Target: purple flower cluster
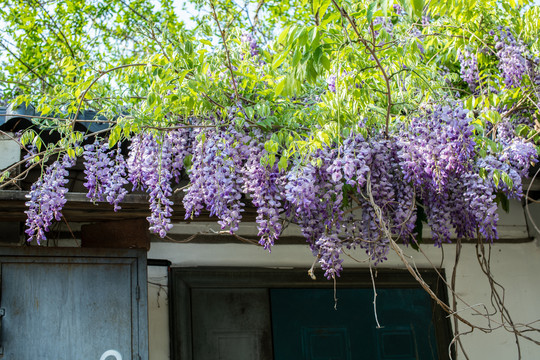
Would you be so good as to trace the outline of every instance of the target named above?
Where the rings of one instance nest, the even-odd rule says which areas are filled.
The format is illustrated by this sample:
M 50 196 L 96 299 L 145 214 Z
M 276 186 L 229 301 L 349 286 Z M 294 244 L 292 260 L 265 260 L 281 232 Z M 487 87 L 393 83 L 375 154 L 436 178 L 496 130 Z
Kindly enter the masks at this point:
M 504 84 L 508 87 L 516 87 L 520 85 L 523 77 L 527 71 L 527 61 L 524 55 L 526 49 L 524 45 L 514 37 L 510 30 L 501 28 L 499 35 L 494 35 L 495 47 L 499 61 L 499 69 L 500 69 Z
M 533 143 L 525 141 L 524 139 L 515 135 L 513 122 L 507 121 L 503 121 L 496 125 L 496 140 L 502 145 L 503 149 L 498 155 L 499 160 L 510 165 L 513 170 L 515 170 L 520 177 L 527 177 L 529 167 L 538 161 L 538 154 Z
M 410 32 L 411 38 L 417 40 L 415 41 L 417 46 L 417 47 L 421 54 L 423 54 L 425 53 L 425 49 L 423 45 L 423 41 L 424 37 L 422 34 L 422 31 L 416 27 L 413 27 Z
M 379 139 L 370 141 L 370 148 L 369 157 L 364 158 L 369 167 L 369 179 L 363 188 L 358 188 L 362 209 L 361 222 L 346 225 L 358 232 L 359 246 L 365 250 L 375 264 L 385 260 L 389 250 L 388 232 L 408 244 L 414 237 L 414 232 L 416 217 L 416 212 L 414 206 L 414 190 L 410 184 L 405 182 L 399 164 L 400 145 L 396 141 Z M 380 215 L 385 219 L 387 225 L 383 225 L 377 211 L 380 211 Z M 345 232 L 350 233 L 350 228 Z
M 526 175 L 530 165 L 537 160 L 536 147 L 513 134 L 513 123 L 502 121 L 489 131 L 497 148 L 478 151 L 468 113 L 459 102 L 444 106 L 439 104 L 406 123 L 397 123 L 394 131 L 385 137 L 372 128 L 368 139 L 358 133 L 367 134 L 360 121 L 358 132 L 352 131 L 333 143 L 289 159 L 291 164 L 285 170 L 269 159 L 281 155 L 264 148 L 269 136 L 260 131 L 234 125 L 239 108 L 230 108 L 226 119 L 210 118 L 194 130 L 183 129 L 166 133 L 143 132 L 133 137 L 127 160 L 123 158 L 119 146 L 112 150 L 100 139 L 84 148 L 86 183 L 90 198 L 97 200 L 105 199 L 117 207 L 126 192 L 124 186 L 129 179 L 135 188 L 148 192 L 151 213 L 148 219 L 151 231 L 164 237 L 172 227 L 172 182 L 180 178 L 186 157 L 191 156 L 191 167 L 187 170 L 190 181 L 183 200 L 187 218 L 198 215 L 205 210 L 218 217 L 221 228 L 237 232 L 247 198 L 256 207 L 259 242 L 268 251 L 283 231 L 283 220 L 298 224 L 327 278 L 339 277 L 342 270 L 342 253 L 346 248 L 363 248 L 375 265 L 387 259 L 391 239 L 398 239 L 407 244 L 415 241 L 416 233 L 417 206 L 421 206 L 437 245 L 449 241 L 452 233 L 460 237 L 475 237 L 478 232 L 488 241 L 497 238 L 496 224 L 498 219 L 495 193 L 513 197 L 521 196 L 521 177 Z M 28 206 L 27 235 L 32 239 L 43 240 L 53 218 L 60 219 L 60 210 L 65 202 L 67 167 L 73 166 L 73 160 L 66 157 L 48 167 L 40 180 L 33 185 Z
M 286 183 L 284 187 L 284 195 L 287 202 L 287 209 L 289 213 L 299 221 L 303 234 L 311 244 L 315 243 L 325 231 L 325 218 L 323 212 L 326 208 L 326 204 L 322 203 L 320 196 L 322 192 L 320 188 L 321 180 L 318 176 L 317 168 L 313 164 L 309 163 L 302 166 L 298 164 L 286 174 Z
M 253 204 L 257 209 L 258 236 L 261 237 L 259 242 L 265 249 L 269 250 L 281 233 L 282 229 L 282 224 L 280 220 L 280 216 L 283 211 L 283 199 L 281 194 L 280 183 L 281 175 L 276 164 L 271 167 L 263 165 L 261 162 L 262 157 L 267 155 L 262 143 L 252 139 L 250 146 L 250 153 L 243 168 L 243 189 L 244 193 L 250 196 Z
M 486 181 L 493 190 L 502 192 L 506 197 L 518 199 L 522 197 L 523 193 L 522 188 L 522 178 L 528 176 L 528 169 L 538 161 L 538 154 L 534 145 L 515 135 L 512 122 L 505 120 L 495 125 L 492 131 L 495 135 L 494 140 L 497 145 L 501 148 L 498 152 L 489 147 L 487 156 L 478 159 L 475 163 L 475 169 L 484 169 Z
M 241 168 L 249 153 L 248 145 L 251 138 L 244 133 L 239 132 L 233 127 L 225 129 L 203 129 L 196 130 L 197 142 L 195 146 L 192 160 L 193 164 L 189 174 L 191 185 L 186 191 L 183 201 L 186 212 L 186 218 L 193 216 L 198 216 L 205 207 L 209 210 L 211 216 L 216 215 L 221 220 L 217 221 L 223 229 L 228 228 L 232 234 L 238 230 L 244 205 L 241 191 L 243 183 L 241 175 Z
M 364 249 L 375 263 L 385 260 L 389 249 L 389 241 L 374 207 L 382 212 L 382 216 L 390 222 L 388 231 L 407 242 L 413 237 L 416 215 L 413 205 L 414 192 L 411 186 L 403 180 L 398 157 L 399 149 L 397 143 L 385 140 L 367 142 L 360 134 L 350 134 L 339 148 L 324 147 L 318 150 L 302 163 L 297 163 L 286 175 L 284 191 L 288 213 L 300 226 L 314 253 L 318 257 L 327 278 L 339 276 L 342 262 L 340 255 L 344 246 L 348 248 L 359 246 Z M 352 207 L 361 206 L 360 220 L 353 215 Z M 371 194 L 374 204 L 369 199 Z
M 479 75 L 478 64 L 476 54 L 466 50 L 464 50 L 459 52 L 458 58 L 461 64 L 461 72 L 460 70 L 461 77 L 469 86 L 469 88 L 473 91 L 475 90 L 480 80 Z
M 392 184 L 391 163 L 391 144 L 387 141 L 381 140 L 371 142 L 370 176 L 369 185 L 371 188 L 371 196 L 375 204 L 380 210 L 385 218 L 392 218 L 392 203 L 395 199 L 394 189 Z M 380 221 L 370 200 L 362 200 L 362 221 L 360 225 L 361 237 L 360 247 L 364 248 L 370 257 L 376 264 L 386 259 L 389 249 L 389 240 L 381 227 Z M 369 199 L 370 194 L 368 192 L 365 197 Z
M 241 37 L 241 42 L 248 45 L 250 50 L 250 54 L 251 56 L 255 56 L 259 54 L 259 47 L 256 38 L 250 33 L 243 33 Z
M 381 32 L 383 28 L 389 36 L 392 36 L 393 30 L 393 24 L 390 18 L 384 17 L 375 17 L 372 22 L 372 24 L 374 28 L 373 33 L 374 31 L 374 37 L 377 38 Z
M 343 178 L 346 184 L 354 187 L 359 193 L 365 185 L 368 172 L 369 173 L 370 169 L 368 165 L 370 161 L 372 153 L 372 150 L 368 142 L 366 142 L 363 136 L 359 134 L 355 135 L 352 135 L 345 139 L 338 152 L 339 155 L 337 156 L 329 167 L 328 170 L 334 183 L 339 183 Z
M 328 90 L 335 93 L 336 91 L 336 83 L 337 77 L 335 74 L 331 74 L 333 75 L 328 76 L 326 80 Z
M 321 264 L 321 268 L 325 271 L 325 276 L 328 280 L 339 276 L 343 268 L 342 265 L 343 261 L 340 257 L 342 250 L 342 241 L 336 233 L 328 235 L 324 234 L 316 241 L 315 246 L 319 251 L 319 263 Z
M 318 150 L 303 162 L 299 159 L 293 164 L 293 168 L 285 175 L 284 184 L 284 194 L 287 201 L 285 206 L 286 212 L 293 220 L 299 224 L 304 236 L 310 245 L 314 255 L 318 257 L 327 277 L 339 276 L 341 268 L 338 248 L 341 248 L 341 243 L 332 245 L 333 241 L 341 242 L 339 234 L 343 217 L 343 193 L 342 189 L 344 182 L 340 179 L 333 181 L 340 176 L 334 174 L 341 170 L 333 167 L 338 151 L 327 146 Z
M 440 106 L 426 113 L 423 117 L 415 119 L 402 133 L 400 143 L 401 149 L 399 153 L 400 165 L 405 181 L 413 185 L 416 195 L 423 204 L 432 233 L 436 244 L 450 241 L 450 236 L 452 225 L 451 217 L 455 204 L 461 193 L 459 186 L 462 176 L 471 172 L 475 154 L 475 143 L 472 137 L 472 128 L 468 121 L 467 112 L 463 109 L 461 104 L 457 103 L 453 107 L 447 106 Z
M 442 189 L 450 178 L 469 169 L 470 162 L 475 152 L 475 143 L 472 137 L 472 127 L 469 123 L 467 111 L 463 109 L 462 104 L 457 103 L 453 106 L 439 106 L 432 110 L 427 112 L 424 117 L 416 118 L 403 133 L 401 137 L 401 142 L 403 149 L 400 156 L 402 169 L 404 173 L 405 181 L 409 181 L 418 187 L 428 187 Z
M 486 240 L 491 241 L 497 238 L 497 231 L 496 227 L 498 219 L 497 206 L 494 200 L 493 189 L 489 184 L 476 173 L 471 173 L 463 176 L 463 192 L 462 203 L 468 208 L 460 213 L 465 214 L 470 214 L 471 219 L 471 223 L 466 226 L 456 227 L 462 231 L 469 231 L 468 233 L 458 234 L 467 237 L 472 238 L 476 235 L 473 230 L 475 228 L 483 235 Z
M 150 225 L 150 230 L 161 237 L 165 237 L 167 233 L 172 227 L 171 221 L 173 201 L 169 198 L 172 196 L 172 182 L 175 172 L 179 172 L 182 168 L 183 160 L 179 154 L 185 154 L 185 149 L 174 149 L 174 146 L 179 144 L 178 137 L 186 134 L 169 134 L 158 136 L 151 133 L 143 133 L 134 137 L 130 146 L 130 155 L 127 162 L 127 167 L 129 172 L 128 177 L 135 187 L 148 191 L 151 215 L 147 219 Z
M 26 224 L 27 228 L 25 232 L 28 237 L 28 241 L 35 239 L 39 243 L 46 240 L 45 232 L 48 232 L 53 219 L 57 221 L 61 220 L 61 211 L 66 202 L 65 195 L 69 190 L 65 187 L 69 181 L 66 177 L 70 174 L 67 169 L 75 165 L 75 159 L 71 158 L 67 155 L 64 155 L 61 160 L 56 161 L 47 167 L 45 171 L 39 179 L 33 183 L 30 191 L 26 198 L 30 199 L 25 203 L 28 208 L 25 212 L 27 216 Z
M 84 185 L 88 190 L 87 197 L 95 201 L 107 201 L 114 206 L 114 211 L 121 209 L 119 204 L 124 198 L 127 193 L 125 186 L 128 182 L 126 179 L 126 165 L 125 160 L 121 152 L 121 147 L 119 142 L 116 150 L 109 150 L 107 141 L 103 142 L 97 138 L 94 143 L 85 146 L 83 155 L 85 162 L 85 168 L 84 172 L 86 181 Z
M 165 136 L 167 140 L 170 144 L 171 150 L 172 162 L 171 171 L 174 178 L 178 182 L 181 174 L 184 167 L 184 159 L 191 154 L 193 143 L 192 130 L 187 128 L 181 128 L 176 130 L 168 132 Z
M 394 11 L 398 16 L 402 16 L 406 14 L 406 13 L 402 7 L 398 4 L 393 4 L 392 6 Z
M 402 150 L 397 142 L 392 142 L 387 145 L 389 153 L 389 169 L 390 179 L 395 196 L 390 200 L 389 205 L 392 209 L 390 214 L 391 226 L 391 232 L 399 239 L 407 244 L 415 240 L 416 235 L 415 230 L 417 214 L 416 207 L 414 206 L 415 196 L 415 190 L 410 182 L 405 181 L 400 165 L 400 155 Z

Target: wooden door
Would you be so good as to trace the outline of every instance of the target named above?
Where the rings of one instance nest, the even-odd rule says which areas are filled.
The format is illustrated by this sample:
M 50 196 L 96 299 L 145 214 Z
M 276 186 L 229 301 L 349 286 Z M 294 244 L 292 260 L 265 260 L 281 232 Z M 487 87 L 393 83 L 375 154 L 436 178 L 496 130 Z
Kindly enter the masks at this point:
M 103 251 L 76 249 L 54 249 L 2 248 L 0 252 L 1 286 L 1 304 L 4 314 L 1 320 L 1 335 L 2 357 L 6 359 L 53 359 L 57 360 L 98 359 L 107 351 L 116 350 L 124 360 L 148 359 L 147 329 L 146 264 L 144 253 L 133 251 Z

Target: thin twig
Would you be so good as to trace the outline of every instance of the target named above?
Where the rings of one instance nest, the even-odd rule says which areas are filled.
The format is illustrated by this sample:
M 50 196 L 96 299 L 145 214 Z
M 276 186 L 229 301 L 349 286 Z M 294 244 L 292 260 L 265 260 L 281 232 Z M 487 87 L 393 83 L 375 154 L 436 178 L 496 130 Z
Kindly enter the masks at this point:
M 0 40 L 0 46 L 2 47 L 6 50 L 19 62 L 23 65 L 33 74 L 41 80 L 42 80 L 44 84 L 50 87 L 52 87 L 52 85 L 39 74 L 29 65 L 25 62 L 12 51 L 5 45 Z
M 74 115 L 74 119 L 72 121 L 72 127 L 74 127 L 77 120 L 78 115 L 82 106 L 83 100 L 88 92 L 92 87 L 99 79 L 105 75 L 118 70 L 130 67 L 135 67 L 146 66 L 150 65 L 156 67 L 161 67 L 155 64 L 139 63 L 135 63 L 133 64 L 126 64 L 114 67 L 104 71 L 100 72 L 81 94 L 79 104 L 76 111 Z
M 233 83 L 233 89 L 234 87 L 236 101 L 240 100 L 239 99 L 239 95 L 238 91 L 235 77 L 230 57 L 230 53 L 227 44 L 225 32 L 222 28 L 220 23 L 212 0 L 209 0 L 213 15 L 215 21 L 218 27 L 223 42 L 227 60 L 227 66 L 229 70 L 231 78 L 231 82 Z
M 332 2 L 336 8 L 340 13 L 340 15 L 346 19 L 351 25 L 359 40 L 364 46 L 366 50 L 370 53 L 376 63 L 378 68 L 379 68 L 384 79 L 387 90 L 386 92 L 387 100 L 387 104 L 385 126 L 385 136 L 388 137 L 389 131 L 389 127 L 392 104 L 392 100 L 390 83 L 390 79 L 380 61 L 376 53 L 375 49 L 370 46 L 368 41 L 364 39 L 359 31 L 355 22 L 350 16 L 345 9 L 339 6 L 336 0 L 332 0 Z

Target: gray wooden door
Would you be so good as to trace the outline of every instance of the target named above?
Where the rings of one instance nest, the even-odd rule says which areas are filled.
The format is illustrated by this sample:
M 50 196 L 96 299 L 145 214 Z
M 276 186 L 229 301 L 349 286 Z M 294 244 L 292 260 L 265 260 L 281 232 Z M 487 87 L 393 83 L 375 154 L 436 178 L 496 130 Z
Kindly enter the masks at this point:
M 121 354 L 123 360 L 148 359 L 147 349 L 146 266 L 145 253 L 133 251 L 102 251 L 79 249 L 22 249 L 0 249 L 1 289 L 1 307 L 4 312 L 1 325 L 1 338 L 2 354 L 0 359 L 53 359 L 57 360 L 98 359 L 108 350 L 114 350 Z

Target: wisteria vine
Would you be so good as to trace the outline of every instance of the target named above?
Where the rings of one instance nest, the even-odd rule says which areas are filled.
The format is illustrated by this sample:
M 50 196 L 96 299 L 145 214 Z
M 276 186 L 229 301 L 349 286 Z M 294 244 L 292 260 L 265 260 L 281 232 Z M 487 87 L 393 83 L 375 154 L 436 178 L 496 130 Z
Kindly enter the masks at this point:
M 490 98 L 495 82 L 500 81 L 506 89 L 515 89 L 523 85 L 540 86 L 537 64 L 521 41 L 508 29 L 501 27 L 489 33 L 492 48 L 479 50 L 467 45 L 457 52 L 454 78 L 445 84 L 457 94 L 425 103 L 418 109 L 403 108 L 402 113 L 392 115 L 391 81 L 396 81 L 383 72 L 387 85 L 386 126 L 375 126 L 369 117 L 361 117 L 346 129 L 333 130 L 325 139 L 315 141 L 320 125 L 310 133 L 295 133 L 297 143 L 312 144 L 301 149 L 292 149 L 274 136 L 264 117 L 272 114 L 250 116 L 244 106 L 238 89 L 250 76 L 237 76 L 240 67 L 233 66 L 229 56 L 229 70 L 206 74 L 235 89 L 226 95 L 236 103 L 223 107 L 205 93 L 203 98 L 218 105 L 213 111 L 176 122 L 170 120 L 164 130 L 149 125 L 127 135 L 124 144 L 100 136 L 84 146 L 85 186 L 92 201 L 107 201 L 118 211 L 131 183 L 132 191 L 144 191 L 149 195 L 149 230 L 163 238 L 172 229 L 173 193 L 183 178 L 189 183 L 181 193 L 186 220 L 206 213 L 217 218 L 222 230 L 237 233 L 246 207 L 256 208 L 259 245 L 270 251 L 288 224 L 297 224 L 328 279 L 341 275 L 344 249 L 362 248 L 374 265 L 386 260 L 393 240 L 415 245 L 422 235 L 419 223 L 427 221 L 436 246 L 451 241 L 453 234 L 460 238 L 482 237 L 488 241 L 497 239 L 497 201 L 503 198 L 520 198 L 523 194 L 521 180 L 528 175 L 529 167 L 538 161 L 538 147 L 516 127 L 530 126 L 530 116 L 520 117 L 519 107 L 490 105 L 489 111 L 473 111 L 474 105 L 467 105 L 460 94 L 466 93 Z M 65 155 L 47 167 L 29 192 L 27 230 L 28 240 L 44 241 L 53 219 L 59 220 L 65 199 L 68 170 L 76 160 Z M 401 35 L 404 9 L 394 6 L 391 17 L 376 16 L 366 30 L 368 59 L 382 67 L 376 53 L 402 35 L 415 41 L 421 61 L 428 55 L 422 41 L 434 20 L 428 16 Z M 359 70 L 339 67 L 327 71 L 312 94 L 294 99 L 302 105 L 322 108 L 323 101 L 331 102 L 350 91 L 361 97 L 366 82 L 355 82 Z M 253 33 L 243 33 L 238 56 L 243 65 L 264 66 L 263 51 Z M 408 65 L 402 64 L 394 79 L 411 70 Z M 487 72 L 482 57 L 495 64 Z M 409 85 L 404 82 L 399 84 L 400 93 Z
M 262 160 L 268 153 L 264 145 L 268 138 L 262 132 L 254 133 L 247 128 L 221 126 L 176 130 L 161 135 L 151 132 L 142 132 L 132 138 L 126 161 L 119 147 L 109 150 L 105 139 L 86 146 L 84 154 L 87 196 L 95 201 L 107 201 L 119 209 L 128 181 L 136 188 L 148 192 L 150 205 L 149 229 L 163 238 L 172 227 L 172 190 L 188 156 L 192 167 L 185 169 L 190 182 L 183 198 L 187 218 L 200 215 L 204 210 L 217 217 L 222 228 L 232 233 L 237 231 L 248 202 L 257 209 L 257 221 L 261 245 L 268 249 L 278 240 L 285 222 L 297 223 L 328 278 L 339 276 L 342 269 L 341 253 L 344 248 L 359 247 L 364 249 L 375 264 L 385 260 L 390 247 L 373 207 L 380 209 L 393 236 L 407 244 L 415 242 L 418 234 L 415 226 L 418 206 L 423 208 L 437 245 L 450 241 L 452 230 L 462 237 L 474 237 L 478 230 L 486 240 L 496 240 L 497 208 L 494 195 L 501 191 L 509 197 L 518 197 L 522 194 L 520 177 L 525 176 L 529 165 L 538 161 L 534 145 L 504 129 L 503 123 L 497 138 L 503 150 L 481 157 L 476 146 L 468 114 L 458 102 L 450 106 L 437 106 L 402 126 L 387 141 L 381 134 L 369 139 L 357 132 L 352 132 L 339 143 L 327 144 L 305 157 L 296 157 L 286 170 Z M 59 219 L 61 209 L 65 202 L 67 168 L 75 163 L 66 155 L 48 167 L 42 178 L 31 188 L 27 223 L 29 239 L 43 241 L 53 218 Z M 493 172 L 506 173 L 512 182 L 493 182 Z

